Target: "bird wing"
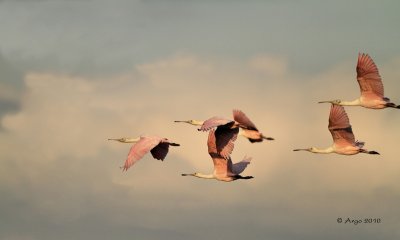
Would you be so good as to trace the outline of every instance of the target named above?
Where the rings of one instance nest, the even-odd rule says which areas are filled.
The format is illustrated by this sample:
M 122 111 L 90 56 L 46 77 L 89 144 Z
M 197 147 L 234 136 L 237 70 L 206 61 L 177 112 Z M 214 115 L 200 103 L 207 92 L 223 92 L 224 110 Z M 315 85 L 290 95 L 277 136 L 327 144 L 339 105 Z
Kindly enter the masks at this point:
M 160 142 L 159 144 L 152 149 L 150 151 L 152 155 L 155 159 L 163 161 L 165 158 L 168 152 L 169 148 L 169 143 L 164 142 Z
M 329 126 L 328 124 L 329 129 L 334 128 L 345 128 L 350 126 L 349 119 L 345 111 L 343 106 L 338 105 L 334 104 L 331 104 L 330 114 L 329 119 Z
M 211 130 L 208 137 L 208 143 L 207 141 L 208 149 L 209 153 L 216 153 L 220 155 L 224 158 L 227 159 L 232 152 L 234 148 L 234 142 L 237 138 L 239 130 L 238 128 L 231 129 L 227 128 L 221 128 L 219 127 L 215 130 Z
M 139 141 L 131 147 L 126 160 L 123 167 L 123 170 L 127 170 L 135 163 L 139 160 L 152 149 L 160 143 L 162 139 L 158 137 L 153 137 L 141 136 Z
M 334 129 L 330 130 L 334 143 L 334 145 L 342 147 L 345 146 L 350 146 L 348 145 L 355 146 L 356 144 L 356 143 L 352 129 L 350 125 L 348 128 L 338 129 Z
M 361 96 L 366 97 L 371 97 L 376 96 L 374 97 L 384 98 L 384 89 L 382 81 L 377 67 L 371 57 L 367 54 L 363 54 L 359 53 L 357 65 L 356 69 L 357 73 L 357 80 L 360 86 Z
M 343 106 L 332 104 L 331 107 L 329 119 L 329 123 L 328 128 L 331 133 L 333 140 L 335 145 L 339 145 L 343 146 L 348 145 L 353 145 L 355 144 L 355 140 L 350 123 L 349 124 L 349 119 L 343 107 Z
M 240 126 L 246 129 L 249 129 L 258 131 L 257 127 L 255 125 L 241 110 L 235 110 L 237 109 L 233 110 L 233 116 L 234 120 L 240 124 Z
M 233 174 L 237 175 L 243 172 L 244 170 L 251 161 L 253 159 L 250 157 L 245 156 L 242 160 L 242 161 L 236 163 L 232 165 L 231 169 L 232 169 Z
M 168 139 L 162 139 L 158 145 L 157 145 L 152 149 L 150 151 L 153 157 L 158 160 L 164 160 L 168 152 L 169 148 L 170 145 L 175 146 L 180 146 L 179 144 L 170 142 Z
M 220 117 L 213 117 L 205 121 L 204 122 L 199 130 L 203 131 L 207 131 L 211 129 L 216 127 L 226 125 L 235 123 L 234 122 L 234 121 Z

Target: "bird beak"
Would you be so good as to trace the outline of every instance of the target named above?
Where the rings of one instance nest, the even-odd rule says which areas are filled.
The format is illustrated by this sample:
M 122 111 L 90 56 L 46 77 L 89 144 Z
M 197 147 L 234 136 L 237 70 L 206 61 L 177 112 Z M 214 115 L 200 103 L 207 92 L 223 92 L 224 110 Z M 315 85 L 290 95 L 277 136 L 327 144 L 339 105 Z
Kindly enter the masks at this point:
M 190 123 L 190 121 L 189 120 L 185 121 L 181 120 L 175 120 L 174 122 L 178 123 L 179 122 Z
M 180 174 L 183 176 L 194 176 L 194 174 Z
M 292 151 L 308 151 L 308 149 L 295 149 Z
M 116 141 L 123 142 L 123 139 L 121 138 L 117 139 L 119 138 L 110 138 L 107 140 L 112 140 Z
M 317 103 L 333 103 L 335 101 L 320 101 Z

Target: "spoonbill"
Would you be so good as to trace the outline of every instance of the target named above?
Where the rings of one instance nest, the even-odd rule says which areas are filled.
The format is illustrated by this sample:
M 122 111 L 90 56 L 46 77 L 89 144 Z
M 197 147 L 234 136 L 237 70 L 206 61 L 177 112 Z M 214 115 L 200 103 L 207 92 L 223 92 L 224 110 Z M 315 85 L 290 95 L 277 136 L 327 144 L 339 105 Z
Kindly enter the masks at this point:
M 332 104 L 330 112 L 328 129 L 331 133 L 333 140 L 333 145 L 325 149 L 319 149 L 315 147 L 308 148 L 304 149 L 295 149 L 292 151 L 301 151 L 299 150 L 308 151 L 314 153 L 335 153 L 345 155 L 352 155 L 360 153 L 373 154 L 380 154 L 375 151 L 369 151 L 363 148 L 365 143 L 360 141 L 356 141 L 350 124 L 349 119 L 343 107 L 343 106 Z
M 383 85 L 382 80 L 377 67 L 371 57 L 368 54 L 360 53 L 359 52 L 357 65 L 356 69 L 357 73 L 357 80 L 360 88 L 361 96 L 353 101 L 343 101 L 339 100 L 325 101 L 321 101 L 318 103 L 330 103 L 338 105 L 347 106 L 361 106 L 366 108 L 377 109 L 381 109 L 389 107 L 399 109 L 400 105 L 395 105 L 397 104 L 391 102 L 389 98 L 384 97 L 384 89 Z
M 123 138 L 107 139 L 117 141 L 124 143 L 135 143 L 131 148 L 129 152 L 126 160 L 123 167 L 123 171 L 127 171 L 130 167 L 138 161 L 146 154 L 150 151 L 152 155 L 155 159 L 163 161 L 167 154 L 170 146 L 179 146 L 181 145 L 176 143 L 170 142 L 167 138 L 163 138 L 156 136 L 151 136 L 143 135 L 137 138 Z
M 214 117 L 209 119 L 205 121 L 192 120 L 182 121 L 174 121 L 177 122 L 182 122 L 190 124 L 196 126 L 201 126 L 200 130 L 205 131 L 216 127 L 223 126 L 228 124 L 230 128 L 240 128 L 239 135 L 246 137 L 251 143 L 257 142 L 261 142 L 264 140 L 274 140 L 274 138 L 265 136 L 259 131 L 255 125 L 242 111 L 238 110 L 233 110 L 233 119 L 235 120 L 230 120 L 218 117 Z
M 246 157 L 241 161 L 237 163 L 233 164 L 231 158 L 226 159 L 218 153 L 217 146 L 217 141 L 218 135 L 215 134 L 216 130 L 212 129 L 209 133 L 207 142 L 208 148 L 208 152 L 213 161 L 214 166 L 214 170 L 212 174 L 193 173 L 189 174 L 182 174 L 182 176 L 190 176 L 207 179 L 214 179 L 227 182 L 233 181 L 239 179 L 250 179 L 254 176 L 242 176 L 240 175 L 251 161 L 251 157 Z

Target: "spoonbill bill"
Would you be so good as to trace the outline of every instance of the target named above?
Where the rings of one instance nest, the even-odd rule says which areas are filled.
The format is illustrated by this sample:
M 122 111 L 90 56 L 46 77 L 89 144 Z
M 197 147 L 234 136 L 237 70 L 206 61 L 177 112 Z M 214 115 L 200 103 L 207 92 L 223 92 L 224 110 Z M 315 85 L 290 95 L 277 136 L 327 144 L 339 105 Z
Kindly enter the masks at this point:
M 255 125 L 242 111 L 238 110 L 233 110 L 233 119 L 235 120 L 230 120 L 219 117 L 214 117 L 209 119 L 205 121 L 192 120 L 182 121 L 174 121 L 177 122 L 182 122 L 190 124 L 196 126 L 201 126 L 200 130 L 205 131 L 216 127 L 223 126 L 231 128 L 240 128 L 239 135 L 246 137 L 251 143 L 257 142 L 261 142 L 264 140 L 274 140 L 274 138 L 265 136 L 259 131 Z
M 391 102 L 389 98 L 384 97 L 384 89 L 383 85 L 382 80 L 377 67 L 371 57 L 368 54 L 360 53 L 359 52 L 357 65 L 356 69 L 357 73 L 357 80 L 360 88 L 361 96 L 353 101 L 343 101 L 339 100 L 325 101 L 321 101 L 318 103 L 331 103 L 336 105 L 349 106 L 361 106 L 366 108 L 377 109 L 381 109 L 389 107 L 399 109 L 400 105 L 395 105 L 397 104 Z
M 167 138 L 163 138 L 156 136 L 151 136 L 143 135 L 137 138 L 125 138 L 107 139 L 117 141 L 124 143 L 135 143 L 131 148 L 129 152 L 126 160 L 123 167 L 123 171 L 127 171 L 130 167 L 138 161 L 146 154 L 150 151 L 152 155 L 155 159 L 163 161 L 167 154 L 170 146 L 179 146 L 181 145 L 176 143 L 170 142 Z
M 332 104 L 330 112 L 328 129 L 331 133 L 333 140 L 333 145 L 325 149 L 319 149 L 315 147 L 308 148 L 304 149 L 295 149 L 292 151 L 301 151 L 299 150 L 308 151 L 314 153 L 335 153 L 345 155 L 352 155 L 360 153 L 373 154 L 380 154 L 375 151 L 369 151 L 363 148 L 365 143 L 360 141 L 356 141 L 350 124 L 349 119 L 343 107 L 343 106 Z
M 237 163 L 233 164 L 231 158 L 226 159 L 218 153 L 217 146 L 217 141 L 218 135 L 215 134 L 216 130 L 212 129 L 209 133 L 207 142 L 208 148 L 208 152 L 213 161 L 214 166 L 214 170 L 212 174 L 193 173 L 189 174 L 182 174 L 182 176 L 190 176 L 207 179 L 214 179 L 227 182 L 233 181 L 239 179 L 250 179 L 254 176 L 242 176 L 240 175 L 251 161 L 251 157 L 246 157 L 241 161 Z

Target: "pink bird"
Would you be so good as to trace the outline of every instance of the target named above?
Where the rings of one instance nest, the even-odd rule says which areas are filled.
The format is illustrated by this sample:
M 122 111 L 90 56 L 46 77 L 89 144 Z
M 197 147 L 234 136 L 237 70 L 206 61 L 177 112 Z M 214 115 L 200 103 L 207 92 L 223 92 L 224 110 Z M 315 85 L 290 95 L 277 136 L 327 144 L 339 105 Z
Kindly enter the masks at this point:
M 127 158 L 123 167 L 123 171 L 127 171 L 130 167 L 138 161 L 146 154 L 150 151 L 152 155 L 155 159 L 163 161 L 167 154 L 170 146 L 180 146 L 179 144 L 171 142 L 166 138 L 162 138 L 157 136 L 147 136 L 143 135 L 138 138 L 130 138 L 108 139 L 109 140 L 113 140 L 118 141 L 124 143 L 136 143 L 131 148 L 128 154 Z
M 274 138 L 266 137 L 259 131 L 255 125 L 242 111 L 238 110 L 233 110 L 233 120 L 228 119 L 220 117 L 213 117 L 205 121 L 192 120 L 184 121 L 174 121 L 177 122 L 182 122 L 190 124 L 196 126 L 202 126 L 197 130 L 204 131 L 208 131 L 215 128 L 217 129 L 216 133 L 217 137 L 217 152 L 227 159 L 233 150 L 233 143 L 237 138 L 238 135 L 244 136 L 252 143 L 256 142 L 260 142 L 264 140 L 274 140 Z
M 225 159 L 228 159 L 234 148 L 234 141 L 236 141 L 239 131 L 239 127 L 237 122 L 219 117 L 212 117 L 204 122 L 199 130 L 200 131 L 208 131 L 212 129 L 217 128 L 213 132 L 215 144 L 215 152 L 221 156 Z
M 332 146 L 325 149 L 320 149 L 313 147 L 305 149 L 295 149 L 292 151 L 301 151 L 299 150 L 308 151 L 314 153 L 335 153 L 345 155 L 352 155 L 360 153 L 373 154 L 380 154 L 375 151 L 369 151 L 363 148 L 364 142 L 355 141 L 355 138 L 350 124 L 349 119 L 343 107 L 338 105 L 332 104 L 330 112 L 328 129 L 331 133 L 334 142 Z
M 213 160 L 214 166 L 214 170 L 212 174 L 193 173 L 191 174 L 182 174 L 182 176 L 192 176 L 200 178 L 209 179 L 214 179 L 227 182 L 233 181 L 239 179 L 250 179 L 254 176 L 242 176 L 240 175 L 251 161 L 251 158 L 245 156 L 244 159 L 238 163 L 232 164 L 231 158 L 225 159 L 218 151 L 217 144 L 218 140 L 218 136 L 215 129 L 214 129 L 209 132 L 207 144 L 209 154 Z
M 356 69 L 357 73 L 357 80 L 360 87 L 361 96 L 353 101 L 343 101 L 339 100 L 325 101 L 321 101 L 318 103 L 331 103 L 336 105 L 349 106 L 361 106 L 366 108 L 377 109 L 381 109 L 389 107 L 399 109 L 400 105 L 390 102 L 390 98 L 384 97 L 384 89 L 381 77 L 380 77 L 378 69 L 371 57 L 367 54 L 363 54 L 359 53 L 357 65 Z

